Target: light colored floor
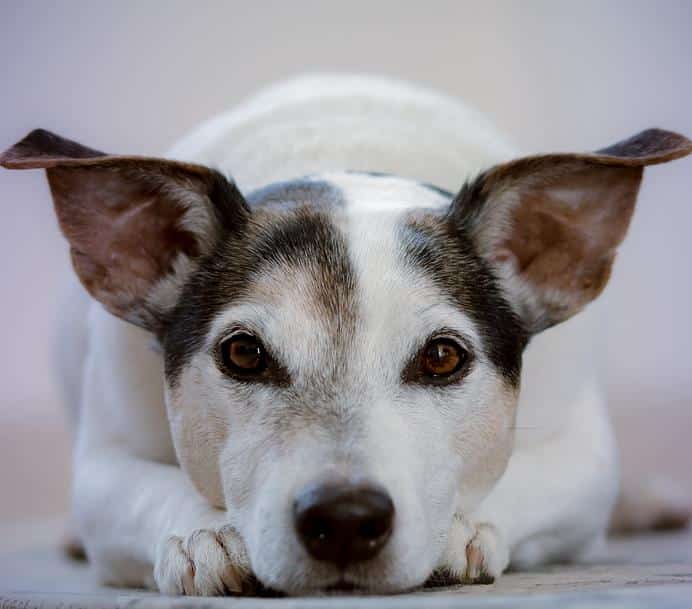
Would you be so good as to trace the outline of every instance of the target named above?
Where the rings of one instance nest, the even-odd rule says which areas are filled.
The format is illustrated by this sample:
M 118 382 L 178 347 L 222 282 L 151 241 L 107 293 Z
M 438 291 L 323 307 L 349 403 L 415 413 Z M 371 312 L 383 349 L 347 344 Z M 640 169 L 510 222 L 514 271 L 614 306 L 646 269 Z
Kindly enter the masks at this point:
M 610 541 L 607 547 L 587 564 L 556 566 L 534 572 L 506 574 L 492 585 L 430 589 L 402 595 L 383 597 L 352 596 L 303 598 L 220 598 L 216 599 L 190 598 L 170 599 L 153 593 L 100 587 L 94 580 L 87 565 L 66 560 L 54 549 L 39 549 L 0 555 L 0 609 L 45 609 L 116 608 L 155 609 L 165 607 L 208 609 L 220 607 L 243 609 L 294 609 L 300 607 L 311 609 L 362 608 L 371 606 L 377 609 L 460 608 L 543 608 L 578 609 L 590 607 L 668 609 L 692 607 L 692 531 L 683 533 L 643 536 Z

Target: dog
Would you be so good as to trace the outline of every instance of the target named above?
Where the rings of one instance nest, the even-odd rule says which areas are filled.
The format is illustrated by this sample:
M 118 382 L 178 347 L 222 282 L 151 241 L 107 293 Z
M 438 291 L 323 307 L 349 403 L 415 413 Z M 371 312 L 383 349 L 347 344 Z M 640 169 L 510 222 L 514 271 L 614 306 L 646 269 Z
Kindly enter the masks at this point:
M 444 95 L 404 83 L 357 76 L 304 77 L 270 88 L 231 112 L 205 123 L 162 158 L 110 155 L 42 130 L 34 131 L 0 156 L 1 165 L 10 169 L 45 169 L 61 229 L 69 243 L 74 270 L 89 297 L 77 288 L 66 306 L 59 342 L 66 397 L 75 417 L 73 512 L 89 560 L 103 583 L 149 587 L 171 595 L 250 594 L 258 585 L 290 595 L 352 590 L 389 594 L 414 588 L 437 576 L 466 583 L 491 582 L 511 564 L 519 568 L 579 557 L 604 537 L 619 488 L 616 450 L 592 356 L 593 312 L 578 313 L 602 292 L 632 215 L 644 167 L 690 155 L 692 142 L 674 133 L 653 128 L 593 153 L 514 157 L 513 150 L 483 117 Z

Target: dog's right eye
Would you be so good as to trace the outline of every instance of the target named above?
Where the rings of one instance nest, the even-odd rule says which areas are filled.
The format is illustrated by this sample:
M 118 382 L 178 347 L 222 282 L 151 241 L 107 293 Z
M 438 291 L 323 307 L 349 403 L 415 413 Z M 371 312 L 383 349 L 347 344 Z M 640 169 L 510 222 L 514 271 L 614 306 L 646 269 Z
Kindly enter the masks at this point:
M 261 374 L 267 367 L 267 355 L 265 350 L 260 341 L 255 337 L 249 334 L 243 333 L 238 333 L 222 341 L 219 345 L 219 358 L 225 373 L 243 376 Z

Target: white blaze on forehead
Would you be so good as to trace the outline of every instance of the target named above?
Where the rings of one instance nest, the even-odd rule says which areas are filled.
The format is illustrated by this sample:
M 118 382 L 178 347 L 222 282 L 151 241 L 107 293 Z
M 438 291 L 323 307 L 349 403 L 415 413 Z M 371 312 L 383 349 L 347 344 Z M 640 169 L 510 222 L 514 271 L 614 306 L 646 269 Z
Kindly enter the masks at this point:
M 345 173 L 340 172 L 320 174 L 319 179 L 329 182 L 340 189 L 346 204 L 346 210 L 348 214 L 366 211 L 394 211 L 412 208 L 439 208 L 449 204 L 450 200 L 440 192 L 423 184 L 395 176 L 379 175 L 374 175 L 363 173 Z
M 389 368 L 395 374 L 415 347 L 431 334 L 443 328 L 455 330 L 469 339 L 475 347 L 480 347 L 480 339 L 472 321 L 436 286 L 432 277 L 426 276 L 424 269 L 418 270 L 406 261 L 401 236 L 408 209 L 434 209 L 449 205 L 448 198 L 434 190 L 417 183 L 393 177 L 377 177 L 355 174 L 328 175 L 329 180 L 340 188 L 345 205 L 343 227 L 352 264 L 356 277 L 359 333 L 355 341 L 356 349 L 364 351 L 358 357 L 363 366 L 382 364 L 382 370 Z M 390 361 L 369 361 L 369 356 Z

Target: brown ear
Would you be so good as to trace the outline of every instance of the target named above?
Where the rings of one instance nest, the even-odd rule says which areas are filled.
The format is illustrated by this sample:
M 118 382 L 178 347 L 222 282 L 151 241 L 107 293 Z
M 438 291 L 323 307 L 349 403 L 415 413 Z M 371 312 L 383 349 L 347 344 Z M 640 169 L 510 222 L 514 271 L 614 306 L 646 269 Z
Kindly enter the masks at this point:
M 69 241 L 74 268 L 87 290 L 113 314 L 153 331 L 160 331 L 163 318 L 176 302 L 181 285 L 200 257 L 208 253 L 224 232 L 239 230 L 250 212 L 240 192 L 220 174 L 202 166 L 160 159 L 126 156 L 113 156 L 88 148 L 43 130 L 36 130 L 0 156 L 0 165 L 10 169 L 42 168 L 46 170 L 61 230 Z
M 452 204 L 452 219 L 472 238 L 481 254 L 496 270 L 510 299 L 525 321 L 528 329 L 534 333 L 567 319 L 600 294 L 608 280 L 617 248 L 625 236 L 634 208 L 644 166 L 666 162 L 692 153 L 692 142 L 678 134 L 652 128 L 603 150 L 588 154 L 553 154 L 524 158 L 494 167 L 463 188 Z

